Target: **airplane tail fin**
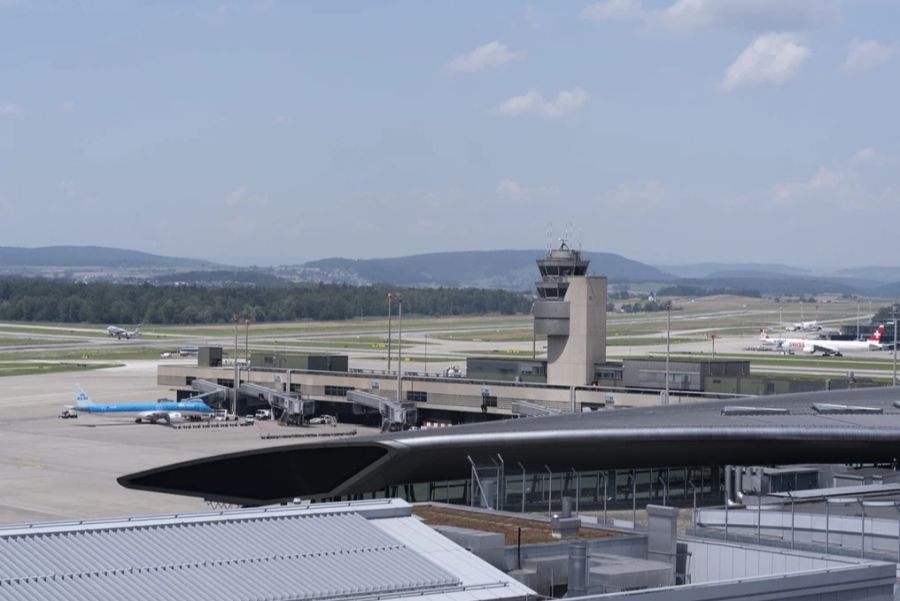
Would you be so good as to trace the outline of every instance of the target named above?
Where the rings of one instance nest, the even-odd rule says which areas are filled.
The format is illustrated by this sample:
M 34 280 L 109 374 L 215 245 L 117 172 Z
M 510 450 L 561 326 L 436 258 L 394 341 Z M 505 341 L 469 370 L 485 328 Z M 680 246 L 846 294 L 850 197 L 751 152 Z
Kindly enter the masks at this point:
M 89 396 L 80 386 L 81 385 L 76 384 L 76 394 L 75 398 L 76 404 L 76 409 L 88 406 L 92 404 L 92 402 Z
M 885 327 L 882 323 L 877 329 L 869 338 L 869 341 L 875 342 L 879 342 L 884 332 Z
M 761 328 L 760 331 L 760 338 L 761 340 L 765 340 L 768 339 L 768 336 L 766 331 L 765 328 Z

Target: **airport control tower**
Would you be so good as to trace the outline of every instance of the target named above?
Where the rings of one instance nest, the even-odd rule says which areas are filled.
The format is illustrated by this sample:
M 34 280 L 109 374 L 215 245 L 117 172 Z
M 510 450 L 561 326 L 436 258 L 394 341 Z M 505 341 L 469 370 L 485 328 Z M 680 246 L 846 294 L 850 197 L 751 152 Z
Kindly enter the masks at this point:
M 607 283 L 606 277 L 587 276 L 589 261 L 581 257 L 580 251 L 569 248 L 566 240 L 561 240 L 559 248 L 549 250 L 545 258 L 537 260 L 542 279 L 536 283 L 539 296 L 534 308 L 534 334 L 547 336 L 547 383 L 560 385 L 589 385 L 594 380 L 594 364 L 605 363 Z

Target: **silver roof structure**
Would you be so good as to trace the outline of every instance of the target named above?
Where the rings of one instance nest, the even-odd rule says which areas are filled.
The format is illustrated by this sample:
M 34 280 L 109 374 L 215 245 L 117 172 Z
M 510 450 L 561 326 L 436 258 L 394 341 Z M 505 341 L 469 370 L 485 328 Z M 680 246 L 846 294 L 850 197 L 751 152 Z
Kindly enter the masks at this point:
M 887 463 L 900 460 L 900 410 L 893 404 L 900 396 L 900 386 L 778 395 L 741 399 L 741 411 L 726 410 L 736 405 L 733 400 L 717 401 L 486 422 L 441 429 L 401 432 L 324 442 L 254 449 L 193 460 L 123 476 L 117 481 L 130 488 L 205 497 L 209 499 L 251 505 L 301 498 L 327 498 L 381 490 L 386 486 L 467 478 L 470 474 L 470 457 L 481 462 L 500 455 L 507 465 L 521 464 L 525 469 L 557 472 L 715 465 L 777 465 L 807 463 Z M 826 405 L 853 409 L 836 413 L 816 411 Z
M 26 525 L 0 528 L 0 600 L 90 600 L 170 599 L 215 600 L 314 599 L 345 600 L 414 597 L 419 600 L 442 601 L 518 599 L 533 595 L 532 591 L 434 531 L 412 515 L 412 507 L 399 499 L 347 503 L 304 505 L 180 515 Z

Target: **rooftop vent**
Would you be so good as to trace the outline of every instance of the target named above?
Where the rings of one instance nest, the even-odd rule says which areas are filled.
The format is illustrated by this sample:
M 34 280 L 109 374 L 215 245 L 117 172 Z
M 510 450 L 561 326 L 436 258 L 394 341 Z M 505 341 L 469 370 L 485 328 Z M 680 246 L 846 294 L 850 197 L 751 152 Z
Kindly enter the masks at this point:
M 769 407 L 734 406 L 733 406 L 726 406 L 721 409 L 721 414 L 728 416 L 756 416 L 779 415 L 786 415 L 790 414 L 789 408 Z
M 883 414 L 883 408 L 878 407 L 858 406 L 838 404 L 822 403 L 813 403 L 812 408 L 819 414 L 839 415 L 856 414 Z

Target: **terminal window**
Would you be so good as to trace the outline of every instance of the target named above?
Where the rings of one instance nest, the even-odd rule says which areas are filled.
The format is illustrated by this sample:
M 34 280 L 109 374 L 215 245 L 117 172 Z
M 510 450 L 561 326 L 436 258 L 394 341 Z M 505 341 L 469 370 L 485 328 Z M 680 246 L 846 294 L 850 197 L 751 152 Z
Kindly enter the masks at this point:
M 348 392 L 355 389 L 353 387 L 349 387 L 337 386 L 326 385 L 323 393 L 327 396 L 339 396 L 346 397 Z
M 407 401 L 422 402 L 427 402 L 427 391 L 410 391 L 412 390 L 406 392 L 406 397 Z

